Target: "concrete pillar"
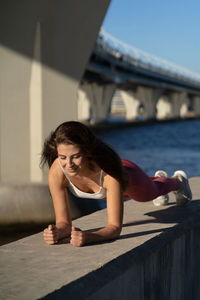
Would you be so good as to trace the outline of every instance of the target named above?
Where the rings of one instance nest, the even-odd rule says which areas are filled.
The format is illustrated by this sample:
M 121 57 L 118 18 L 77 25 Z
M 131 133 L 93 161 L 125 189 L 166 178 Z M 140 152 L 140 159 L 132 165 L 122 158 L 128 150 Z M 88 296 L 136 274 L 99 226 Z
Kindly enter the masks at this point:
M 137 96 L 136 92 L 129 90 L 120 90 L 120 92 L 122 99 L 124 102 L 126 110 L 126 119 L 129 120 L 135 120 L 138 118 L 139 114 L 139 107 L 141 103 L 141 102 L 137 97 Z
M 186 93 L 184 92 L 180 93 L 176 92 L 169 94 L 169 99 L 171 103 L 171 118 L 177 118 L 184 117 L 186 116 L 188 112 L 189 100 Z
M 0 121 L 0 183 L 17 183 L 46 182 L 46 176 L 39 168 L 40 155 L 43 141 L 50 131 L 63 121 L 78 119 L 77 99 L 76 91 L 93 47 L 104 16 L 110 1 L 106 0 L 100 1 L 88 0 L 84 1 L 78 0 L 59 1 L 47 0 L 40 1 L 36 0 L 2 0 L 0 4 Z
M 89 121 L 91 116 L 90 113 L 90 102 L 86 92 L 80 86 L 77 91 L 78 107 L 78 120 L 81 121 Z
M 81 90 L 85 93 L 84 99 L 90 102 L 91 122 L 93 123 L 97 123 L 106 120 L 109 114 L 112 98 L 116 89 L 116 85 L 114 84 L 104 84 L 100 85 L 96 83 L 85 83 L 81 86 Z
M 181 118 L 185 118 L 188 117 L 189 111 L 190 100 L 187 94 L 188 93 L 181 93 L 180 98 L 181 103 L 180 112 L 180 116 Z
M 157 117 L 158 119 L 162 119 L 179 118 L 179 117 L 184 118 L 188 116 L 189 112 L 189 108 L 190 100 L 187 94 L 188 93 L 183 92 L 181 93 L 175 92 L 167 95 L 163 95 L 159 100 L 157 104 Z
M 144 119 L 154 119 L 156 116 L 156 104 L 159 97 L 160 97 L 161 91 L 160 89 L 156 89 L 144 87 L 142 86 L 138 86 L 135 92 L 130 90 L 126 91 L 121 91 L 121 94 L 126 107 L 126 119 L 129 120 L 134 120 L 138 118 L 139 114 L 139 108 L 141 104 L 144 106 L 144 110 L 143 115 Z
M 157 102 L 160 97 L 162 92 L 160 89 L 143 87 L 139 87 L 138 94 L 139 98 L 141 99 L 144 106 L 144 113 L 143 115 L 145 120 L 151 119 L 155 119 L 156 117 L 156 106 Z
M 193 99 L 193 108 L 195 117 L 200 117 L 200 96 L 194 96 Z
M 169 99 L 170 98 L 165 95 L 161 96 L 157 103 L 156 107 L 157 111 L 157 119 L 167 119 L 171 118 L 171 115 L 172 105 Z
M 35 36 L 34 48 L 33 59 L 31 65 L 30 79 L 29 94 L 29 107 L 30 127 L 29 131 L 30 137 L 30 182 L 41 182 L 43 178 L 42 169 L 38 168 L 39 162 L 39 154 L 41 151 L 43 142 L 42 129 L 43 126 L 42 121 L 42 113 L 43 115 L 42 106 L 42 75 L 41 52 L 41 27 L 39 22 L 36 23 Z

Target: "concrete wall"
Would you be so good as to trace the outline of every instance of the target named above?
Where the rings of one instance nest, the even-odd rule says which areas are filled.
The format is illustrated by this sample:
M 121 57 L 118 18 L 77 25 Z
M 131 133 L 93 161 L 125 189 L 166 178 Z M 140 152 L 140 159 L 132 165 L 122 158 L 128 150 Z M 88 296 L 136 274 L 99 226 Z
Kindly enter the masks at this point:
M 76 91 L 95 42 L 101 24 L 110 1 L 106 0 L 101 1 L 95 0 L 62 0 L 58 1 L 48 0 L 41 1 L 37 0 L 2 0 L 0 4 L 0 121 L 0 183 L 19 183 L 42 182 L 46 180 L 46 175 L 42 173 L 38 165 L 43 141 L 50 131 L 63 121 L 77 119 L 77 104 Z
M 125 202 L 123 227 L 121 235 L 117 240 L 78 248 L 71 246 L 67 238 L 56 245 L 50 247 L 44 243 L 42 233 L 37 234 L 0 247 L 0 290 L 2 299 L 55 299 L 81 299 L 97 300 L 102 299 L 111 300 L 115 299 L 154 300 L 200 300 L 200 241 L 199 237 L 200 225 L 200 194 L 199 189 L 200 177 L 190 179 L 194 199 L 186 207 L 175 207 L 174 196 L 170 193 L 169 206 L 155 207 L 152 202 L 140 203 L 132 200 Z M 73 221 L 73 225 L 84 230 L 99 228 L 105 225 L 107 219 L 106 210 L 102 210 Z
M 0 226 L 2 230 L 6 232 L 7 228 L 15 228 L 15 230 L 19 232 L 22 227 L 26 230 L 26 226 L 33 228 L 37 225 L 44 224 L 49 224 L 54 223 L 55 218 L 52 200 L 50 196 L 50 193 L 47 185 L 39 184 L 24 184 L 12 185 L 0 184 L 0 199 L 3 201 L 0 201 Z M 75 203 L 70 200 L 71 215 L 73 219 L 81 216 L 81 214 Z
M 198 219 L 196 219 L 197 224 L 185 224 L 185 228 L 180 226 L 175 229 L 173 233 L 164 234 L 159 239 L 150 241 L 141 247 L 139 253 L 133 251 L 119 258 L 118 261 L 114 261 L 97 275 L 103 280 L 104 286 L 100 288 L 99 283 L 95 282 L 97 291 L 82 299 L 98 300 L 102 299 L 109 300 L 114 299 L 119 300 L 124 299 L 147 300 L 186 300 L 191 299 L 196 300 L 200 299 L 200 258 L 199 253 L 200 249 L 199 234 L 199 228 L 200 224 Z M 45 299 L 60 299 L 62 290 L 57 298 L 55 297 L 45 297 Z M 73 292 L 73 284 L 70 292 Z M 68 294 L 67 289 L 64 294 Z M 84 284 L 80 280 L 79 283 Z
M 135 249 L 112 261 L 103 268 L 88 276 L 77 281 L 43 298 L 44 299 L 64 299 L 66 295 L 70 299 L 75 299 L 80 294 L 80 299 L 99 300 L 103 299 L 108 300 L 116 299 L 117 300 L 125 299 L 144 300 L 187 300 L 189 299 L 196 300 L 200 299 L 200 258 L 199 253 L 200 249 L 199 232 L 199 228 L 200 224 L 199 220 L 200 214 L 196 220 L 196 224 L 188 222 L 185 226 L 180 226 L 165 234 L 156 239 L 151 240 L 146 243 L 139 249 Z

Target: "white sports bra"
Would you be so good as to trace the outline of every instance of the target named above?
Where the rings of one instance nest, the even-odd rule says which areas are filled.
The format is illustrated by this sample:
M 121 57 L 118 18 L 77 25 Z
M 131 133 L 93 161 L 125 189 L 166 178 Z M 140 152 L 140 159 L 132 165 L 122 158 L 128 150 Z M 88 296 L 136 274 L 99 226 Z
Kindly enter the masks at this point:
M 102 199 L 106 198 L 106 190 L 107 189 L 103 188 L 102 183 L 103 170 L 101 170 L 100 175 L 100 183 L 99 181 L 100 188 L 99 192 L 95 193 L 87 193 L 80 190 L 72 183 L 67 173 L 63 167 L 62 166 L 58 157 L 58 162 L 64 174 L 69 182 L 69 188 L 72 193 L 76 196 L 80 198 L 98 199 Z

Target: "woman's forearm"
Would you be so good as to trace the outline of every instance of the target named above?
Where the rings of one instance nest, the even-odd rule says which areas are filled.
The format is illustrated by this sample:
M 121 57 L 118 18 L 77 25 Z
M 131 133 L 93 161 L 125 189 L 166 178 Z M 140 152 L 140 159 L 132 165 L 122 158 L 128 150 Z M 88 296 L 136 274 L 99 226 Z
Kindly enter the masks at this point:
M 97 242 L 101 242 L 103 241 L 116 239 L 120 234 L 121 232 L 121 228 L 117 227 L 113 225 L 107 225 L 107 226 L 97 231 L 91 232 L 85 232 L 85 244 L 89 244 Z
M 71 228 L 72 228 L 71 224 L 64 223 L 62 222 L 58 222 L 57 224 L 56 222 L 56 227 L 58 231 L 58 239 L 63 239 L 61 238 L 69 237 L 71 233 Z

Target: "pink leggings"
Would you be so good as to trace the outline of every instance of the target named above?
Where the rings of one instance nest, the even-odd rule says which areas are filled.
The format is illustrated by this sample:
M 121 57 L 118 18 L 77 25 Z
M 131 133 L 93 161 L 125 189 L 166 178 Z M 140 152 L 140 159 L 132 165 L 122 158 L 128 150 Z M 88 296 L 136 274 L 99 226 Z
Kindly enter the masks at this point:
M 159 196 L 164 195 L 179 188 L 179 185 L 176 179 L 172 178 L 156 177 L 150 177 L 145 174 L 143 170 L 140 169 L 137 165 L 130 161 L 123 159 L 122 160 L 122 164 L 125 168 L 129 175 L 129 184 L 123 196 L 124 199 L 131 198 L 137 201 L 142 202 L 150 201 L 158 197 Z

